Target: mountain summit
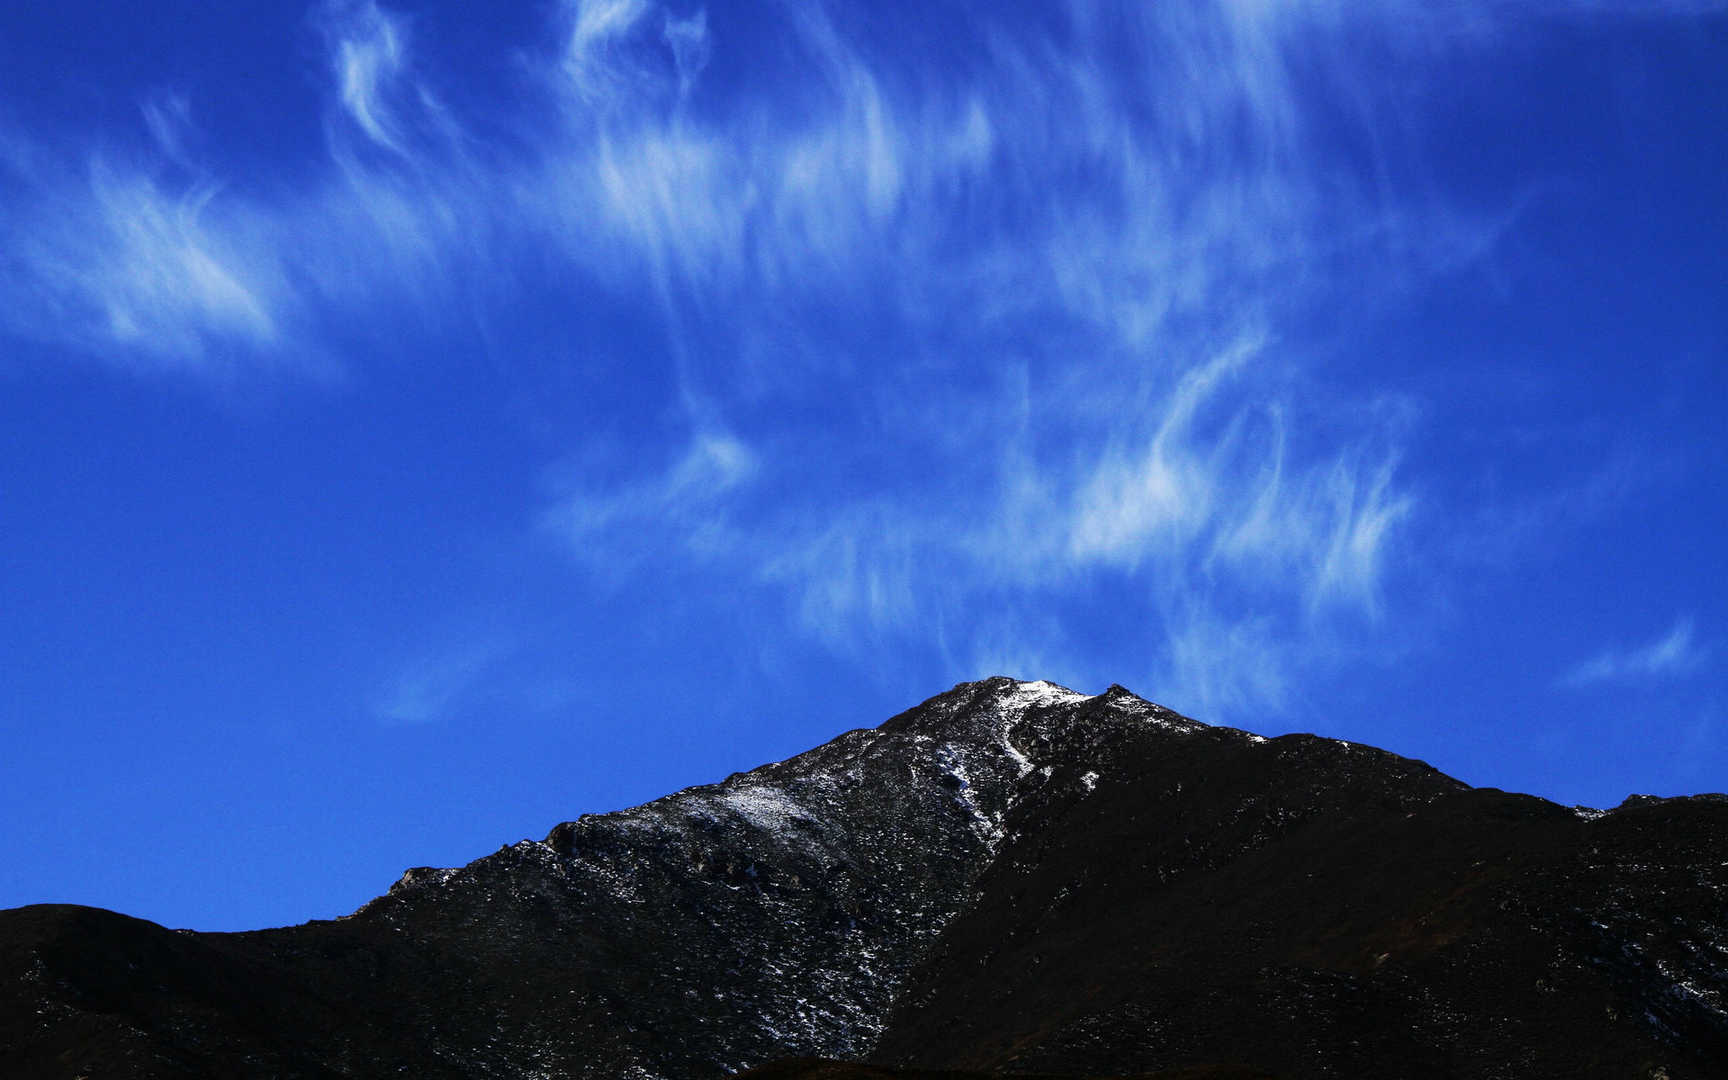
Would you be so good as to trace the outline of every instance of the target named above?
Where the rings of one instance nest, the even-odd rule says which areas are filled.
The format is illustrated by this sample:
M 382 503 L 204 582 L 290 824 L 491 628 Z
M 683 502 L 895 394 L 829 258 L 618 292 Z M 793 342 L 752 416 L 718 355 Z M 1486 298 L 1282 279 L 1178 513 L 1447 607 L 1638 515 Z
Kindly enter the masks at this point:
M 1583 810 L 1456 782 L 1424 764 L 1368 747 L 1301 734 L 1272 739 L 1193 721 L 1116 687 L 1092 697 L 1048 683 L 995 678 L 960 685 L 872 729 L 851 731 L 797 757 L 615 813 L 583 816 L 457 869 L 412 868 L 381 897 L 344 919 L 238 934 L 181 933 L 97 909 L 39 905 L 0 913 L 0 1056 L 14 1077 L 560 1077 L 698 1080 L 790 1059 L 839 1059 L 910 1068 L 1097 1076 L 1200 1067 L 1187 1075 L 1313 1077 L 1715 1077 L 1728 1069 L 1728 798 L 1632 799 L 1611 812 Z M 778 1065 L 761 1076 L 892 1076 L 807 1060 Z

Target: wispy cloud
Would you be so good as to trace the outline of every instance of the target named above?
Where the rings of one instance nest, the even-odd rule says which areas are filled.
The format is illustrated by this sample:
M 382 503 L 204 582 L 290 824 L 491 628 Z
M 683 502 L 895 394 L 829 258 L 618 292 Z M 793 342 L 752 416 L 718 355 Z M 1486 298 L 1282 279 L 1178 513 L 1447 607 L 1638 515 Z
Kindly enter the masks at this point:
M 598 486 L 578 471 L 564 484 L 556 505 L 544 515 L 543 522 L 590 566 L 610 577 L 625 573 L 647 560 L 710 555 L 731 550 L 742 541 L 733 520 L 732 498 L 751 481 L 760 466 L 756 454 L 736 437 L 718 430 L 696 433 L 681 454 L 661 472 Z
M 381 723 L 388 726 L 405 726 L 429 724 L 447 720 L 465 704 L 465 700 L 504 656 L 507 651 L 502 639 L 486 639 L 427 652 L 401 665 L 384 681 L 372 704 L 373 715 Z
M 637 467 L 612 460 L 563 484 L 542 516 L 601 574 L 658 560 L 697 560 L 783 598 L 797 623 L 843 646 L 940 633 L 951 656 L 1055 655 L 1085 615 L 1060 597 L 1107 592 L 1134 613 L 1129 647 L 1160 680 L 1191 689 L 1196 710 L 1283 701 L 1300 664 L 1372 629 L 1425 509 L 1425 495 L 1401 471 L 1406 431 L 1365 392 L 1333 404 L 1304 392 L 1303 352 L 1287 339 L 1309 314 L 1353 302 L 1367 279 L 1383 294 L 1490 251 L 1508 223 L 1506 206 L 1473 213 L 1435 194 L 1398 138 L 1410 94 L 1456 50 L 1483 46 L 1522 17 L 1508 4 L 1142 3 L 1074 0 L 1018 22 L 991 8 L 934 5 L 921 26 L 884 31 L 827 4 L 793 4 L 757 18 L 642 0 L 572 0 L 500 70 L 499 109 L 457 108 L 417 44 L 417 23 L 367 0 L 337 0 L 320 8 L 328 83 L 320 100 L 329 154 L 286 188 L 197 158 L 186 135 L 196 102 L 173 101 L 145 114 L 153 148 L 128 156 L 1 132 L 0 277 L 7 329 L 143 366 L 208 371 L 321 356 L 328 326 L 439 324 L 498 297 L 549 289 L 571 310 L 627 306 L 665 335 L 646 347 L 666 364 L 667 413 L 644 428 Z M 1701 2 L 1552 0 L 1542 15 L 1719 11 Z M 1002 626 L 1045 639 L 1034 649 L 1004 642 Z M 1391 61 L 1407 76 L 1394 87 L 1371 75 Z M 572 460 L 593 449 L 573 433 Z
M 1517 17 L 1503 5 L 1194 4 L 1150 6 L 1073 0 L 1041 32 L 1012 27 L 986 12 L 943 10 L 935 43 L 848 33 L 822 5 L 801 5 L 756 31 L 775 76 L 692 111 L 715 48 L 709 12 L 666 8 L 649 0 L 566 0 L 545 46 L 518 59 L 520 100 L 510 121 L 451 110 L 436 91 L 437 73 L 419 68 L 408 20 L 368 0 L 332 0 L 318 8 L 330 74 L 331 172 L 292 191 L 206 163 L 190 169 L 184 138 L 195 104 L 182 95 L 149 102 L 145 115 L 157 160 L 49 144 L 25 132 L 5 131 L 8 209 L 0 218 L 14 331 L 111 344 L 192 367 L 228 345 L 256 355 L 301 345 L 283 327 L 307 309 L 358 307 L 401 292 L 404 267 L 420 280 L 471 281 L 475 258 L 494 271 L 522 243 L 553 251 L 592 277 L 615 280 L 621 264 L 678 278 L 696 292 L 805 297 L 908 264 L 942 268 L 905 283 L 897 300 L 929 319 L 965 304 L 982 325 L 1036 316 L 1086 320 L 1135 348 L 1162 349 L 1183 317 L 1209 312 L 1245 323 L 1307 300 L 1338 259 L 1379 261 L 1388 279 L 1480 247 L 1501 223 L 1353 183 L 1321 151 L 1310 126 L 1312 101 L 1351 101 L 1365 127 L 1384 122 L 1402 103 L 1365 91 L 1344 50 L 1363 40 L 1418 56 L 1485 36 Z M 1680 14 L 1722 9 L 1709 0 L 1555 0 L 1541 12 Z M 1308 71 L 1308 58 L 1335 55 L 1339 62 Z M 58 155 L 62 168 L 18 169 Z
M 1579 689 L 1610 684 L 1657 682 L 1681 676 L 1698 668 L 1708 656 L 1709 649 L 1695 640 L 1693 619 L 1682 617 L 1677 620 L 1667 633 L 1645 645 L 1626 649 L 1610 649 L 1572 668 L 1561 677 L 1559 684 L 1564 688 Z
M 98 153 L 76 168 L 51 153 L 11 154 L 14 170 L 0 181 L 17 196 L 0 215 L 0 232 L 11 242 L 0 264 L 8 302 L 0 322 L 11 333 L 63 342 L 99 353 L 115 346 L 164 365 L 223 370 L 229 360 L 220 345 L 233 341 L 263 351 L 281 344 L 281 266 L 253 229 L 257 222 L 222 205 L 222 186 L 204 176 L 174 179 Z M 159 139 L 173 139 L 173 129 L 164 113 L 155 113 Z
M 407 152 L 402 126 L 391 100 L 407 63 L 407 46 L 402 24 L 369 2 L 339 2 L 326 5 L 324 22 L 330 45 L 330 59 L 341 106 L 349 120 L 373 143 L 402 155 Z

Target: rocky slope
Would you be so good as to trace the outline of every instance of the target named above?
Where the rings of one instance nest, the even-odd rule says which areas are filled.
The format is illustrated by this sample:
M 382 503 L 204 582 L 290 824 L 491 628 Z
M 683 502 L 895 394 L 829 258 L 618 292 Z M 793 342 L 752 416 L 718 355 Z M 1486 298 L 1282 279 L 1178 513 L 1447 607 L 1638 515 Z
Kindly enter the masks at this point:
M 789 1060 L 755 1076 L 926 1076 L 953 1070 L 1081 1075 L 1306 1076 L 1728 1076 L 1728 799 L 1635 800 L 1605 815 L 1462 785 L 1421 764 L 1374 749 L 1301 735 L 1270 740 L 1185 719 L 1118 688 L 1090 697 L 1047 684 L 995 679 L 960 686 L 873 729 L 850 732 L 804 755 L 618 813 L 587 816 L 457 869 L 415 869 L 348 919 L 242 934 L 180 933 L 91 908 L 35 907 L 0 913 L 0 1060 L 18 1077 L 368 1076 L 705 1078 L 793 1058 L 873 1060 L 872 1068 Z

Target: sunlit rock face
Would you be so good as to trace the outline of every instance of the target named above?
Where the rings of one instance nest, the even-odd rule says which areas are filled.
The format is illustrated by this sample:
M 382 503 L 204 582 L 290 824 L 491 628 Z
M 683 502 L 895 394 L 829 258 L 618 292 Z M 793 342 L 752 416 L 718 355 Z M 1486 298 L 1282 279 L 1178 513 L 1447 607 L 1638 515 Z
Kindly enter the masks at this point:
M 873 729 L 849 732 L 803 755 L 617 813 L 587 816 L 456 869 L 417 868 L 348 919 L 245 934 L 186 934 L 89 908 L 38 907 L 0 913 L 0 1048 L 13 1076 L 381 1076 L 709 1078 L 793 1058 L 849 1059 L 915 1069 L 1109 1076 L 1193 1067 L 1213 1076 L 1728 1076 L 1728 801 L 1635 799 L 1606 814 L 1463 785 L 1420 763 L 1367 747 L 1302 735 L 1271 739 L 1194 722 L 1114 687 L 1100 696 L 999 678 L 961 685 Z M 812 1061 L 773 1066 L 772 1076 L 886 1076 Z

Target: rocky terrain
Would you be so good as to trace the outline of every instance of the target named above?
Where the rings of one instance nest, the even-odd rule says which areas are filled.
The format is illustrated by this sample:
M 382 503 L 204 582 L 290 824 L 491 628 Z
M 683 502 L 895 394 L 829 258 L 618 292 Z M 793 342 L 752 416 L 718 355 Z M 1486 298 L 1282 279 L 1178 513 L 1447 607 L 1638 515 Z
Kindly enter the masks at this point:
M 1464 785 L 1420 763 L 1372 748 L 1303 735 L 1272 739 L 1191 721 L 1115 687 L 1098 696 L 1000 678 L 959 686 L 873 729 L 849 732 L 798 757 L 616 813 L 584 817 L 455 869 L 411 869 L 385 894 L 344 919 L 238 934 L 183 933 L 99 910 L 45 905 L 0 912 L 0 1060 L 15 1077 L 576 1077 L 680 1080 L 730 1076 L 923 1080 L 991 1075 L 1213 1077 L 1719 1077 L 1728 1074 L 1728 798 L 1633 799 L 1605 813 Z

